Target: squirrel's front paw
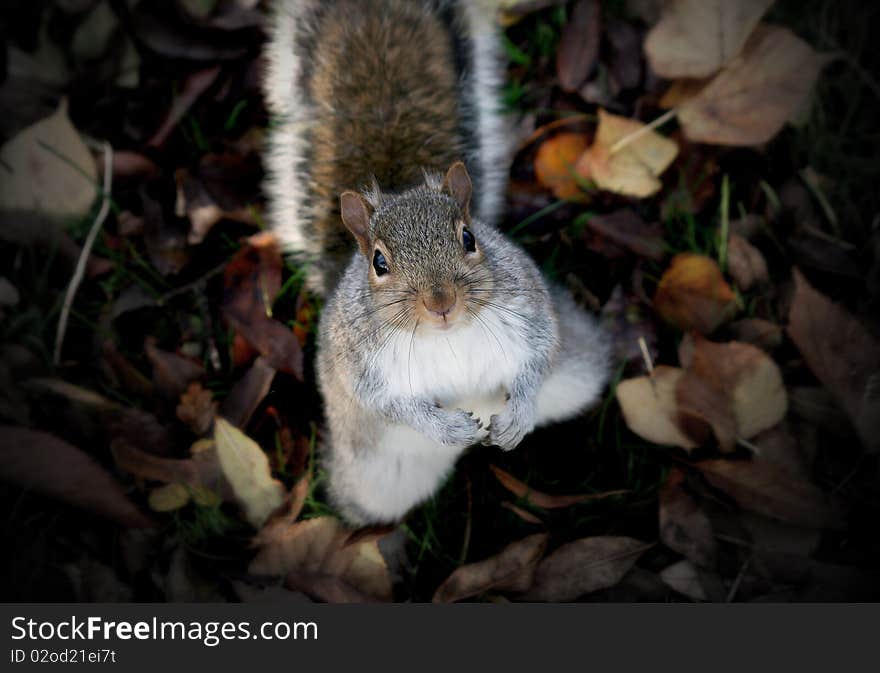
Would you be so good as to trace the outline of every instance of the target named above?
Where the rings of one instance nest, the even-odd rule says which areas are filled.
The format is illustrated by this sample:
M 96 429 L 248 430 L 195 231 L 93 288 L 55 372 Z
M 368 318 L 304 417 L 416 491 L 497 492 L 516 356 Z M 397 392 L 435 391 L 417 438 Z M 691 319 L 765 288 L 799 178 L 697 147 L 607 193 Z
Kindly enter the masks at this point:
M 483 428 L 481 422 L 471 413 L 458 409 L 446 411 L 442 411 L 443 422 L 437 437 L 442 444 L 453 446 L 468 446 L 479 442 Z
M 525 435 L 532 431 L 535 427 L 534 414 L 529 414 L 521 411 L 518 413 L 509 403 L 502 413 L 491 416 L 488 435 L 483 444 L 496 445 L 506 451 L 512 450 L 521 442 Z

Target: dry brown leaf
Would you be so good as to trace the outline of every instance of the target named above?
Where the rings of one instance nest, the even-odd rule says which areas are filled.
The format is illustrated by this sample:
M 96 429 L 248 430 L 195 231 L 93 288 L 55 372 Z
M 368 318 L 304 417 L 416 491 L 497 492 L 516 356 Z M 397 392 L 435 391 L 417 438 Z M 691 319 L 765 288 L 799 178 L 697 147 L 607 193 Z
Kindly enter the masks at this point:
M 695 78 L 709 76 L 728 63 L 739 53 L 751 33 L 774 0 L 674 0 L 665 6 L 660 20 L 646 36 L 644 47 L 646 56 L 654 72 L 665 78 Z
M 806 104 L 821 70 L 831 58 L 815 51 L 786 28 L 760 24 L 746 43 L 742 53 L 697 94 L 678 107 L 678 118 L 686 136 L 692 141 L 725 145 L 758 145 L 769 141 Z
M 572 8 L 570 18 L 562 32 L 556 56 L 556 66 L 560 86 L 564 91 L 571 92 L 575 91 L 587 80 L 598 59 L 601 33 L 601 12 L 598 0 L 578 0 Z
M 806 360 L 813 373 L 831 393 L 850 418 L 867 450 L 873 452 L 880 451 L 880 342 L 855 318 L 811 287 L 799 271 L 794 270 L 795 293 L 792 301 L 787 332 Z
M 121 405 L 94 392 L 59 379 L 45 378 L 33 378 L 20 384 L 37 402 L 47 417 L 52 417 L 56 432 L 75 432 L 79 437 L 100 438 L 108 446 L 114 439 L 122 439 L 134 446 L 159 454 L 168 454 L 174 451 L 176 442 L 172 434 L 152 415 L 142 410 Z
M 181 396 L 180 401 L 176 409 L 176 415 L 183 422 L 197 435 L 205 435 L 210 431 L 217 411 L 217 403 L 213 401 L 213 395 L 198 382 L 192 382 Z
M 599 122 L 594 142 L 578 159 L 575 168 L 577 174 L 586 179 L 593 180 L 600 189 L 614 193 L 642 198 L 655 194 L 662 185 L 658 178 L 678 155 L 678 144 L 652 130 L 644 132 L 645 123 L 609 113 L 600 108 L 598 112 Z M 631 135 L 634 139 L 618 149 L 613 146 Z M 643 132 L 638 138 L 633 137 L 637 132 Z
M 734 461 L 724 459 L 701 461 L 695 465 L 712 485 L 728 494 L 744 509 L 788 523 L 809 528 L 841 527 L 843 518 L 838 510 L 816 486 L 792 473 L 769 462 L 758 458 Z
M 640 256 L 657 261 L 662 260 L 665 252 L 662 228 L 658 223 L 648 224 L 631 209 L 626 208 L 614 212 L 602 215 L 593 215 L 587 219 L 587 227 L 600 235 L 630 250 Z
M 32 211 L 59 218 L 68 218 L 74 222 L 88 215 L 97 194 L 97 170 L 94 159 L 68 117 L 66 100 L 62 100 L 54 114 L 24 129 L 0 148 L 0 163 L 3 173 L 0 183 L 0 211 Z
M 256 528 L 260 528 L 270 514 L 282 504 L 285 493 L 283 485 L 272 477 L 268 458 L 259 445 L 223 418 L 219 417 L 215 420 L 214 439 L 221 468 L 238 501 L 243 506 L 247 520 Z
M 724 278 L 716 262 L 708 257 L 691 253 L 680 253 L 673 258 L 670 266 L 662 275 L 653 300 L 655 310 L 666 320 L 684 331 L 695 330 L 703 334 L 709 334 L 732 316 L 736 309 L 736 297 Z
M 677 446 L 688 450 L 696 448 L 697 444 L 681 431 L 675 420 L 678 412 L 675 395 L 676 387 L 684 373 L 681 369 L 661 365 L 656 367 L 652 376 L 643 376 L 622 381 L 617 385 L 616 394 L 626 423 L 630 430 L 641 437 L 657 444 Z
M 728 271 L 741 290 L 748 290 L 756 283 L 765 283 L 770 279 L 764 255 L 754 246 L 742 237 L 736 234 L 730 234 L 727 251 Z
M 539 533 L 524 538 L 509 545 L 498 554 L 482 561 L 464 565 L 456 569 L 437 589 L 432 599 L 434 603 L 451 603 L 495 589 L 517 592 L 526 591 L 531 585 L 535 569 L 546 549 L 549 536 L 545 533 Z
M 542 142 L 537 151 L 534 163 L 535 174 L 539 183 L 552 191 L 558 199 L 574 199 L 584 195 L 575 178 L 575 165 L 587 146 L 587 136 L 580 133 L 560 133 Z
M 222 403 L 221 414 L 234 425 L 240 428 L 245 428 L 257 408 L 269 392 L 276 373 L 276 371 L 264 356 L 258 356 L 243 377 L 238 380 Z
M 732 451 L 738 438 L 748 439 L 780 422 L 787 412 L 787 395 L 776 363 L 757 347 L 735 342 L 719 344 L 696 335 L 691 362 L 686 373 L 677 384 L 676 397 L 680 414 L 702 419 L 711 426 L 723 451 Z
M 641 555 L 653 545 L 628 537 L 598 536 L 580 539 L 560 547 L 541 562 L 536 569 L 532 587 L 524 596 L 526 600 L 560 602 L 572 601 L 585 594 L 614 586 L 632 567 Z
M 187 389 L 189 384 L 204 377 L 205 371 L 201 364 L 186 357 L 159 349 L 156 344 L 156 339 L 151 336 L 145 339 L 144 348 L 145 353 L 152 367 L 153 382 L 156 388 L 166 399 L 176 402 Z
M 254 235 L 231 259 L 224 272 L 225 291 L 223 305 L 223 315 L 236 332 L 267 359 L 269 365 L 277 370 L 292 374 L 301 380 L 303 375 L 303 356 L 300 344 L 292 330 L 271 317 L 271 307 L 280 289 L 282 260 L 277 240 L 270 232 Z
M 781 326 L 769 321 L 757 318 L 747 318 L 731 323 L 729 327 L 736 341 L 752 344 L 769 352 L 781 345 L 783 336 L 783 330 Z
M 0 479 L 26 489 L 82 508 L 131 528 L 148 528 L 154 525 L 153 521 L 139 510 L 126 496 L 121 486 L 106 470 L 83 451 L 48 433 L 9 425 L 0 425 Z
M 290 524 L 283 520 L 268 524 L 253 540 L 259 549 L 248 570 L 253 574 L 285 576 L 288 588 L 302 591 L 322 600 L 337 602 L 390 601 L 392 596 L 391 579 L 384 559 L 378 547 L 378 537 L 370 536 L 348 543 L 352 532 L 334 517 L 319 517 Z
M 674 467 L 670 472 L 664 485 L 659 494 L 659 535 L 662 542 L 671 549 L 681 554 L 697 565 L 709 568 L 714 567 L 717 556 L 717 545 L 709 518 L 699 507 L 696 501 L 684 488 L 684 475 L 680 469 Z
M 590 501 L 626 494 L 628 490 L 618 490 L 595 494 L 559 495 L 551 495 L 533 489 L 510 474 L 494 465 L 489 465 L 490 469 L 498 480 L 505 488 L 518 497 L 526 500 L 532 505 L 546 509 L 563 508 Z
M 538 525 L 543 525 L 543 521 L 533 514 L 509 501 L 502 501 L 501 506 L 510 511 L 527 523 Z
M 231 499 L 232 495 L 230 488 L 223 476 L 212 440 L 199 440 L 192 448 L 193 457 L 189 459 L 171 459 L 158 457 L 140 450 L 121 440 L 112 442 L 111 449 L 115 463 L 121 470 L 145 479 L 167 483 L 181 482 L 194 490 L 210 490 L 220 493 L 226 499 Z M 210 441 L 211 445 L 203 450 L 195 450 L 199 442 Z
M 678 107 L 692 98 L 701 91 L 710 80 L 706 78 L 699 79 L 678 79 L 673 81 L 657 104 L 664 109 L 670 109 Z
M 671 565 L 660 571 L 659 576 L 663 582 L 679 593 L 695 601 L 706 601 L 707 597 L 706 593 L 701 584 L 698 570 L 689 560 L 685 559 Z

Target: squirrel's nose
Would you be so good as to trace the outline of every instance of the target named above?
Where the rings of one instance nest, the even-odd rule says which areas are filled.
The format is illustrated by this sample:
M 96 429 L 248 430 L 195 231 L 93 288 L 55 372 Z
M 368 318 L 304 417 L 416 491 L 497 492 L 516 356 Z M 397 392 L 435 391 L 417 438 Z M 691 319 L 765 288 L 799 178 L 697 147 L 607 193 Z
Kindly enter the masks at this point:
M 456 303 L 456 297 L 454 291 L 450 291 L 444 288 L 439 288 L 435 287 L 423 300 L 425 307 L 432 313 L 439 317 L 445 318 L 453 309 Z

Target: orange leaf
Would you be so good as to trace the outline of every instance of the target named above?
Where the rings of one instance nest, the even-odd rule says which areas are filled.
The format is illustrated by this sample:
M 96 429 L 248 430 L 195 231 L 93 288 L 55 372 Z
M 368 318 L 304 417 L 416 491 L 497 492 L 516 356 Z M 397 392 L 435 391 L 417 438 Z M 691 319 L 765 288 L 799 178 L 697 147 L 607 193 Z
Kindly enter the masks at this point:
M 554 195 L 561 199 L 571 199 L 583 196 L 575 177 L 574 165 L 587 146 L 587 136 L 579 133 L 560 133 L 546 140 L 539 146 L 534 164 L 535 172 L 539 183 L 553 191 Z
M 681 253 L 673 258 L 671 265 L 662 276 L 653 300 L 655 309 L 664 319 L 683 330 L 695 330 L 704 334 L 710 333 L 732 316 L 736 309 L 736 299 L 734 293 L 724 279 L 720 269 L 715 261 L 708 257 L 691 253 Z

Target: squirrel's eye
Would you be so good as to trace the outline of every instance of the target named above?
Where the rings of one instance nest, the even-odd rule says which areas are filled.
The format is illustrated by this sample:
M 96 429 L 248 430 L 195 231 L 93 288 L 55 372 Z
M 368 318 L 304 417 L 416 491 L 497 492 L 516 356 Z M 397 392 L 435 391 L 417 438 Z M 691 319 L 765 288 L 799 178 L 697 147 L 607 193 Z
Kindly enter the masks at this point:
M 389 270 L 385 256 L 377 249 L 374 253 L 373 260 L 373 267 L 377 276 L 381 276 L 389 272 Z
M 462 240 L 464 247 L 467 252 L 476 252 L 476 245 L 475 238 L 468 228 L 462 228 Z

